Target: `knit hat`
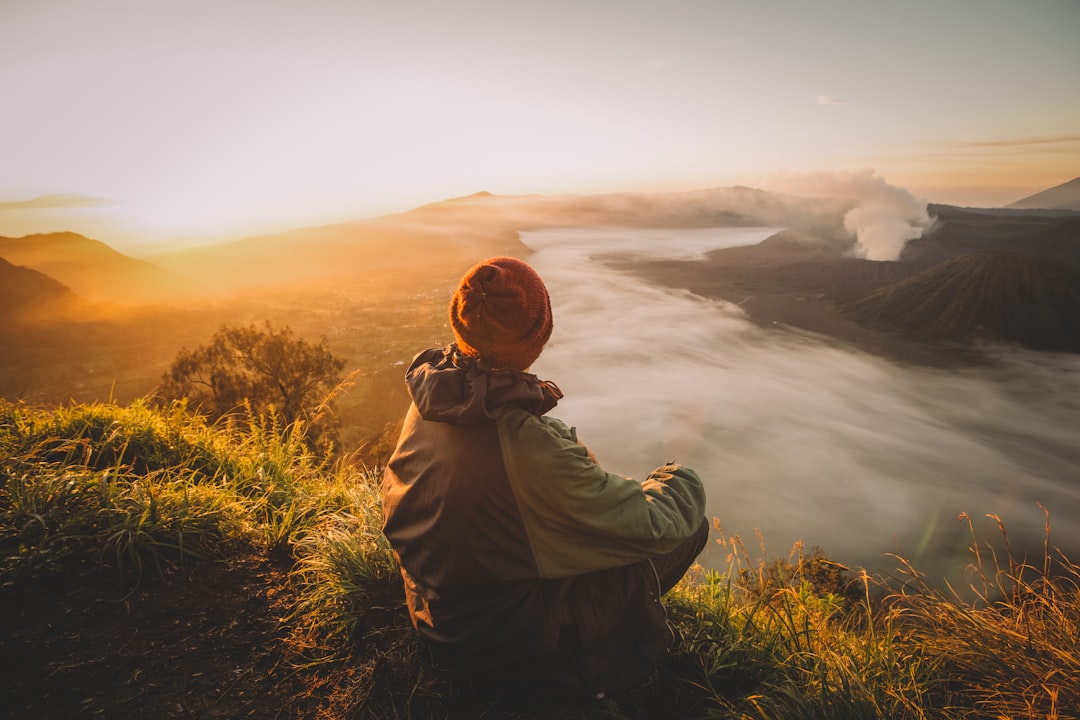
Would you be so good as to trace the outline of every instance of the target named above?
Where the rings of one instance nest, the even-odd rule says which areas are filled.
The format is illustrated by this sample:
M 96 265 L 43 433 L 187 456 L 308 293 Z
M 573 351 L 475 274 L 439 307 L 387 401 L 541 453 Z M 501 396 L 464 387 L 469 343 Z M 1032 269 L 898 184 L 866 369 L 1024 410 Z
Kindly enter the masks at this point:
M 552 331 L 552 315 L 548 293 L 542 279 L 527 263 L 510 257 L 494 257 L 475 265 L 463 277 L 450 303 L 449 316 L 459 350 L 467 355 L 478 356 L 489 366 L 495 368 L 505 367 L 526 370 L 540 354 Z

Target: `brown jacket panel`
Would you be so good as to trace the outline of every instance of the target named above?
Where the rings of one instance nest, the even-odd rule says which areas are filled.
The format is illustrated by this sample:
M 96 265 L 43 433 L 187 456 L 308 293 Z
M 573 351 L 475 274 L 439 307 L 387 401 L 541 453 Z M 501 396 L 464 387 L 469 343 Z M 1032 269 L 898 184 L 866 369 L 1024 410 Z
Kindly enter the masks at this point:
M 468 595 L 491 583 L 534 579 L 538 576 L 518 508 L 506 476 L 494 423 L 462 425 L 422 420 L 414 405 L 409 411 L 399 445 L 384 475 L 384 533 L 397 553 L 402 567 L 444 596 Z

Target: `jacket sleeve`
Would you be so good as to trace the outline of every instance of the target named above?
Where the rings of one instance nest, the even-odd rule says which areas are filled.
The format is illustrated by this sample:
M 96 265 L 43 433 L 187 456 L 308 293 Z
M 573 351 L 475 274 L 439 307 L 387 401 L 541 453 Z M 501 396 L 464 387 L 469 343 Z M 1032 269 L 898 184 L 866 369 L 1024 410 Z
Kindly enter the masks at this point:
M 697 531 L 704 517 L 705 495 L 701 480 L 693 470 L 672 463 L 656 469 L 642 482 L 607 472 L 589 458 L 587 450 L 576 442 L 571 430 L 559 420 L 538 417 L 514 408 L 498 418 L 500 441 L 506 469 L 541 576 L 549 578 L 579 574 L 632 563 L 670 551 Z

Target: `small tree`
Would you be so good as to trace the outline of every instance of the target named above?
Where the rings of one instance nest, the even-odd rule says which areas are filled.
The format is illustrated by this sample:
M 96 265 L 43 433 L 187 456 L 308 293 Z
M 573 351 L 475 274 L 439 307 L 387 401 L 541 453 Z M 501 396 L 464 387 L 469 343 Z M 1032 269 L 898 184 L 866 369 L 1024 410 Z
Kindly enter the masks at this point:
M 275 329 L 266 321 L 264 328 L 222 326 L 209 343 L 192 351 L 182 350 L 164 377 L 158 393 L 165 401 L 187 399 L 191 405 L 214 419 L 227 415 L 247 403 L 256 415 L 282 420 L 287 424 L 303 421 L 307 439 L 312 446 L 326 448 L 335 438 L 336 426 L 327 411 L 334 391 L 342 382 L 340 373 L 346 362 L 330 353 L 325 336 L 315 345 L 294 336 L 290 328 Z

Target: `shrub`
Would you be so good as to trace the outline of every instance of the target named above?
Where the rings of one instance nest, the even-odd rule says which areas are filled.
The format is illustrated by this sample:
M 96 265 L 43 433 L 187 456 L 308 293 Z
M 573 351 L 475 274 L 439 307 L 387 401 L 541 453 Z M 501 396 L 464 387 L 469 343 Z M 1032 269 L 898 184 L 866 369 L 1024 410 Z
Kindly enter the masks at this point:
M 271 418 L 274 423 L 303 429 L 304 436 L 313 448 L 329 451 L 336 442 L 336 421 L 331 410 L 332 398 L 343 381 L 339 373 L 346 363 L 330 352 L 325 336 L 316 344 L 294 337 L 291 328 L 274 329 L 268 321 L 263 328 L 222 326 L 206 345 L 180 352 L 163 379 L 157 394 L 166 401 L 184 400 L 215 421 L 243 409 L 247 418 Z

